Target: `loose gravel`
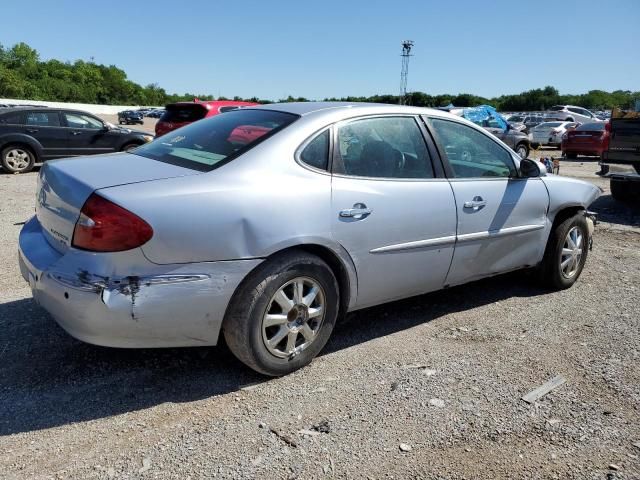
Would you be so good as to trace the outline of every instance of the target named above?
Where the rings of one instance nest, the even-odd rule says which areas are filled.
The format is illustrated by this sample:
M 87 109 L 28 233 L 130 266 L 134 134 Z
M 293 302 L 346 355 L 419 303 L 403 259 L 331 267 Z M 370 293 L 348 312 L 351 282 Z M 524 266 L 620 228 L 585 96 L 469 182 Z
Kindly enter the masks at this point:
M 268 379 L 254 373 L 235 360 L 225 347 L 152 350 L 107 349 L 84 344 L 69 337 L 34 302 L 18 271 L 16 254 L 19 225 L 33 213 L 36 173 L 0 176 L 3 199 L 0 209 L 0 359 L 0 478 L 162 479 L 237 478 L 275 479 L 340 478 L 397 478 L 458 479 L 489 478 L 640 479 L 640 305 L 640 210 L 622 205 L 609 197 L 606 181 L 595 176 L 596 162 L 586 159 L 561 164 L 561 174 L 590 180 L 606 190 L 592 208 L 601 218 L 583 275 L 572 289 L 554 293 L 536 286 L 521 272 L 357 312 L 339 323 L 324 353 L 308 367 L 284 378 Z M 522 396 L 559 374 L 567 381 L 532 404 L 521 401 Z

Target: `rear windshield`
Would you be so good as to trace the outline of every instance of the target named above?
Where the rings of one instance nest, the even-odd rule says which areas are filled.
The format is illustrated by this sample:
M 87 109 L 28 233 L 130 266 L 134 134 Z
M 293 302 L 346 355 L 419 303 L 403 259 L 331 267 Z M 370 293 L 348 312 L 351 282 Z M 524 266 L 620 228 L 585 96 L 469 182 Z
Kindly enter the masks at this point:
M 576 128 L 576 130 L 581 131 L 604 131 L 606 123 L 604 122 L 595 122 L 593 123 L 588 123 L 581 125 Z
M 204 106 L 197 104 L 188 104 L 184 105 L 168 105 L 165 112 L 159 121 L 176 123 L 193 122 L 201 119 L 205 117 L 207 112 L 206 108 Z
M 175 130 L 150 143 L 136 149 L 133 154 L 201 171 L 210 171 L 231 161 L 265 139 L 286 127 L 297 119 L 297 115 L 277 111 L 244 109 L 229 112 L 206 119 Z

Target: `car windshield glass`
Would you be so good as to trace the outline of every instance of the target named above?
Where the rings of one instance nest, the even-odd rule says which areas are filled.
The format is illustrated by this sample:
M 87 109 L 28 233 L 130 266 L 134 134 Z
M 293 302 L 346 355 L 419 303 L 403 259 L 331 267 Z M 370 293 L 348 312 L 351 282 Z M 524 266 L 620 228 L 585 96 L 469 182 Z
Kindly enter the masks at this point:
M 588 123 L 581 125 L 576 128 L 576 130 L 583 131 L 601 131 L 605 130 L 605 127 L 606 123 L 604 122 L 598 122 L 596 123 Z
M 202 105 L 198 104 L 176 104 L 172 105 L 168 105 L 160 121 L 167 122 L 179 123 L 186 122 L 193 122 L 201 119 L 205 117 L 207 112 L 206 108 Z
M 232 111 L 203 120 L 173 131 L 146 145 L 138 148 L 132 153 L 156 160 L 202 171 L 210 171 L 237 157 L 268 137 L 297 120 L 297 115 L 277 111 L 244 109 Z

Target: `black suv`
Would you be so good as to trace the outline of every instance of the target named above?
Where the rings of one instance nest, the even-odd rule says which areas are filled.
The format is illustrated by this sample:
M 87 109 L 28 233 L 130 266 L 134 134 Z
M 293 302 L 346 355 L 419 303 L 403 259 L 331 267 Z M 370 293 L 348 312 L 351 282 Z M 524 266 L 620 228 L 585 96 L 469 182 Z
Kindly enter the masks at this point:
M 152 140 L 153 136 L 147 133 L 116 127 L 88 113 L 81 111 L 40 107 L 28 108 L 0 108 L 0 163 L 5 171 L 16 173 L 26 172 L 32 169 L 34 165 L 50 159 L 130 150 Z
M 143 112 L 137 111 L 126 110 L 118 113 L 118 120 L 119 124 L 141 124 L 142 126 L 144 120 L 143 116 Z

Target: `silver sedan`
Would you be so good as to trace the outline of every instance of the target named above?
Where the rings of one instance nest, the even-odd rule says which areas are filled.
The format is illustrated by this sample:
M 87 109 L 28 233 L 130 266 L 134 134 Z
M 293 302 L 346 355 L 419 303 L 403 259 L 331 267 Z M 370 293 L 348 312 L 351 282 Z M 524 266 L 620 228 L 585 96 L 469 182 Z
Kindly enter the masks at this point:
M 232 352 L 251 368 L 268 375 L 283 375 L 310 363 L 326 344 L 337 319 L 347 312 L 519 269 L 534 268 L 548 288 L 568 288 L 577 280 L 585 264 L 594 226 L 586 208 L 600 195 L 592 184 L 548 174 L 538 162 L 523 160 L 499 140 L 468 121 L 438 110 L 388 105 L 328 103 L 295 103 L 270 105 L 233 111 L 183 127 L 131 152 L 47 162 L 39 174 L 35 215 L 20 232 L 20 268 L 36 299 L 70 335 L 89 343 L 117 347 L 215 346 L 222 331 Z

